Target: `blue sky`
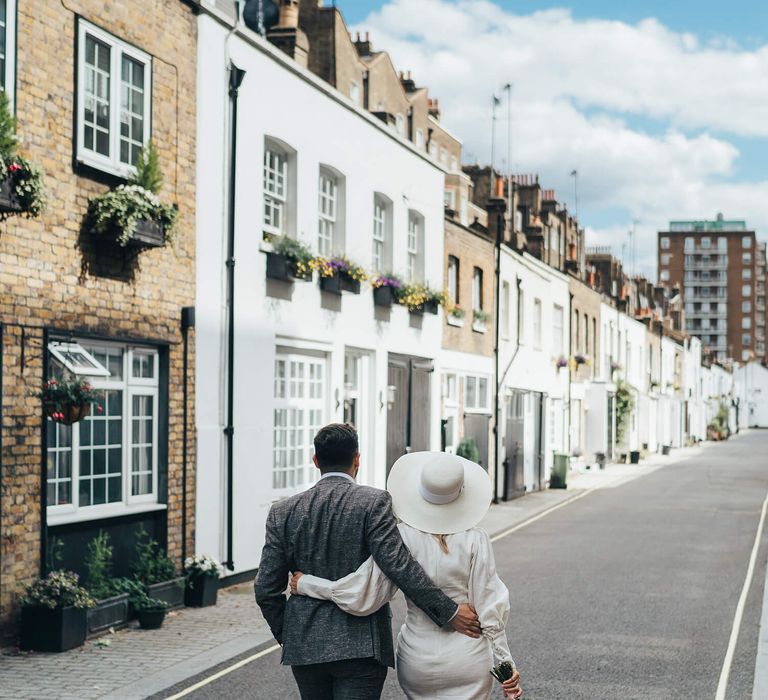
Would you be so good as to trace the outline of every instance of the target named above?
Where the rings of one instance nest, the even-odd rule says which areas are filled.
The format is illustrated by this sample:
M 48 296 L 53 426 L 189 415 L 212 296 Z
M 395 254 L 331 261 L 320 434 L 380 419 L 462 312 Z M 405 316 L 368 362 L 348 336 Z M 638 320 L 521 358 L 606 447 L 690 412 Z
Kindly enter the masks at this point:
M 464 153 L 488 163 L 490 153 L 490 96 L 506 82 L 513 82 L 512 161 L 515 172 L 539 173 L 544 186 L 556 188 L 560 200 L 571 205 L 573 186 L 568 174 L 575 167 L 580 175 L 579 213 L 592 245 L 612 245 L 618 254 L 633 220 L 638 220 L 639 269 L 655 277 L 655 232 L 673 218 L 713 218 L 719 210 L 731 218 L 745 218 L 764 239 L 768 233 L 768 178 L 765 165 L 768 160 L 768 1 L 740 0 L 733 2 L 579 0 L 570 3 L 548 3 L 531 0 L 335 0 L 352 30 L 370 30 L 375 50 L 389 50 L 397 69 L 413 70 L 417 83 L 426 85 L 443 106 L 443 122 L 464 141 Z M 498 135 L 504 153 L 506 125 L 501 123 Z
M 768 38 L 768 3 L 763 0 L 739 0 L 728 2 L 719 2 L 711 0 L 579 0 L 575 2 L 542 2 L 538 0 L 499 0 L 496 4 L 515 13 L 526 14 L 551 7 L 568 7 L 577 19 L 597 18 L 614 19 L 630 23 L 635 23 L 647 17 L 654 17 L 670 28 L 679 31 L 693 32 L 706 39 L 723 36 L 734 39 L 746 47 L 765 43 Z M 371 11 L 380 9 L 388 0 L 335 0 L 335 5 L 342 9 L 349 24 L 358 23 L 369 15 Z M 333 0 L 325 0 L 329 5 Z

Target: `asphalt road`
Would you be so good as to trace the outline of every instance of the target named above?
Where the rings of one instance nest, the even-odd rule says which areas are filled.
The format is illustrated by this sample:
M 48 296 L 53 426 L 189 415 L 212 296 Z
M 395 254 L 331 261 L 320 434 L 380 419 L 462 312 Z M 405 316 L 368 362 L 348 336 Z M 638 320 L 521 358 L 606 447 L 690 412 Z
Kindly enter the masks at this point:
M 494 543 L 498 567 L 511 592 L 512 617 L 508 630 L 510 646 L 520 668 L 527 700 L 698 700 L 714 698 L 765 495 L 768 490 L 768 431 L 750 433 L 706 449 L 701 455 L 612 488 L 595 491 Z M 272 653 L 185 696 L 191 700 L 250 698 L 285 700 L 298 698 L 289 669 L 279 666 L 279 653 Z M 768 547 L 768 529 L 762 536 L 754 577 L 744 613 L 726 696 L 727 700 L 752 700 L 752 687 Z M 391 671 L 384 698 L 403 698 Z M 395 601 L 395 630 L 402 622 L 403 600 Z

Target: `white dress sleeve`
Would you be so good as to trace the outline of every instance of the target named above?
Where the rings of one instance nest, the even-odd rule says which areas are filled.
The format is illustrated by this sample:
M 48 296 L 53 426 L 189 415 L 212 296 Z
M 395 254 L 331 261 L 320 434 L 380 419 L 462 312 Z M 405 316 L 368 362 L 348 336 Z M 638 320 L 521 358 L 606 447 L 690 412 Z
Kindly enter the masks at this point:
M 357 570 L 336 581 L 306 574 L 299 579 L 297 588 L 298 594 L 332 601 L 343 611 L 355 616 L 367 616 L 373 614 L 392 599 L 398 590 L 394 583 L 383 573 L 370 556 Z
M 476 609 L 484 637 L 490 641 L 492 647 L 495 665 L 512 659 L 505 631 L 510 612 L 509 591 L 496 572 L 494 555 L 490 539 L 484 530 L 478 528 L 474 530 L 475 535 L 470 569 L 469 590 L 469 601 Z

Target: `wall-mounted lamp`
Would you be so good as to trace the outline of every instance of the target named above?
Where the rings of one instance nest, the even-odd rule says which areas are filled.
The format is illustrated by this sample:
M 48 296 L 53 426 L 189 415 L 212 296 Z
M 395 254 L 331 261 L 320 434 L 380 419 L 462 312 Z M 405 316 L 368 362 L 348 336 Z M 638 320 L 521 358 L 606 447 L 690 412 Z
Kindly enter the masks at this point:
M 395 401 L 396 391 L 397 387 L 394 385 L 387 385 L 387 406 L 389 411 L 393 408 Z

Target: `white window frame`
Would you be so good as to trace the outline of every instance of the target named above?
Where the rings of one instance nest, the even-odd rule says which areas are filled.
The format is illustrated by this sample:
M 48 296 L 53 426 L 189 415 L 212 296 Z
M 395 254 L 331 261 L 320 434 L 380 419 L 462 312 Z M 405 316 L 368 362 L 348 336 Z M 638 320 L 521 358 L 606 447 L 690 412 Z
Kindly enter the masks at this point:
M 135 173 L 135 166 L 121 161 L 120 156 L 122 97 L 122 57 L 127 57 L 145 65 L 143 105 L 143 147 L 150 141 L 152 129 L 152 79 L 153 69 L 152 56 L 81 18 L 78 18 L 77 95 L 77 136 L 76 157 L 78 162 L 121 177 L 129 177 Z M 88 35 L 110 47 L 110 80 L 109 101 L 110 109 L 109 130 L 109 157 L 85 147 L 85 131 L 86 65 L 85 61 L 86 47 L 86 39 Z
M 275 235 L 284 235 L 287 229 L 288 197 L 289 182 L 288 177 L 288 153 L 273 143 L 266 142 L 264 150 L 263 173 L 263 191 L 264 203 L 262 215 L 263 228 L 265 232 Z M 274 212 L 278 212 L 279 224 L 274 224 Z
M 1 48 L 4 50 L 5 68 L 3 76 L 3 86 L 8 98 L 10 111 L 13 113 L 15 101 L 16 48 L 16 41 L 17 37 L 16 28 L 16 17 L 17 13 L 16 0 L 6 0 L 5 35 L 5 46 Z
M 386 260 L 387 236 L 388 227 L 387 224 L 387 218 L 390 213 L 390 209 L 386 200 L 375 194 L 374 199 L 372 255 L 372 261 L 373 269 L 378 272 L 385 272 L 383 268 Z
M 47 346 L 50 354 L 65 368 L 72 374 L 76 376 L 95 377 L 109 377 L 110 373 L 108 369 L 98 362 L 94 356 L 90 353 L 79 343 L 69 343 L 53 341 Z M 79 355 L 85 362 L 91 364 L 90 368 L 85 367 L 72 361 L 72 355 Z
M 464 379 L 464 411 L 467 413 L 488 413 L 490 409 L 491 381 L 490 377 L 483 375 L 467 375 Z M 469 396 L 468 386 L 472 382 L 474 387 L 475 400 L 471 405 L 466 398 Z M 485 402 L 483 405 L 479 400 L 480 393 L 479 389 L 481 381 L 485 383 L 486 390 L 485 393 Z
M 446 405 L 454 406 L 458 406 L 458 392 L 459 380 L 457 374 L 454 372 L 445 372 L 442 377 L 442 392 L 444 401 Z
M 745 237 L 742 237 L 742 248 L 745 249 L 750 249 L 751 251 L 752 245 L 752 241 L 751 237 L 747 236 L 743 236 Z
M 414 210 L 408 210 L 408 217 L 407 248 L 407 281 L 413 283 L 421 280 L 421 264 L 422 252 L 420 248 L 420 242 L 423 232 L 423 218 L 419 213 Z
M 482 268 L 475 266 L 473 267 L 472 284 L 472 311 L 483 311 L 483 276 L 484 276 Z
M 272 425 L 273 433 L 271 473 L 270 487 L 275 499 L 292 494 L 312 485 L 315 480 L 315 471 L 312 466 L 313 444 L 314 433 L 327 422 L 329 386 L 328 356 L 324 353 L 303 352 L 292 348 L 277 348 L 274 364 L 275 372 Z M 296 431 L 296 427 L 286 426 L 286 446 L 278 448 L 275 439 L 278 427 L 276 423 L 277 411 L 286 410 L 289 417 L 291 411 L 300 410 L 304 412 L 299 429 L 306 432 L 302 437 L 303 441 L 298 448 L 306 451 L 300 462 L 278 467 L 276 463 L 277 449 L 284 449 L 290 463 L 290 451 L 297 449 L 296 445 L 291 443 L 291 430 Z M 291 376 L 292 363 L 302 366 L 301 395 L 291 396 L 292 384 L 299 387 Z M 320 396 L 311 396 L 313 382 L 316 388 L 319 381 L 312 379 L 312 365 L 322 367 L 322 375 L 319 384 L 322 390 Z M 278 362 L 285 362 L 284 395 L 280 396 L 277 390 L 279 380 L 276 371 Z M 275 484 L 279 473 L 286 473 L 286 486 Z M 319 418 L 313 423 L 311 419 L 311 412 L 319 412 Z
M 357 82 L 351 79 L 349 86 L 349 96 L 350 98 L 356 106 L 360 106 L 360 93 L 359 86 Z
M 661 237 L 660 240 L 660 245 L 661 249 L 669 249 L 670 247 L 670 239 L 667 237 Z M 688 249 L 687 242 L 687 238 L 686 241 L 686 250 Z
M 451 303 L 458 305 L 459 303 L 459 284 L 460 262 L 459 257 L 452 255 L 448 255 L 447 276 L 447 288 L 448 298 Z
M 128 345 L 113 342 L 85 341 L 85 345 L 123 350 L 122 378 L 106 377 L 93 377 L 91 383 L 94 391 L 107 390 L 122 391 L 121 421 L 121 500 L 109 503 L 80 506 L 79 501 L 81 446 L 80 441 L 80 424 L 70 425 L 71 504 L 45 506 L 49 525 L 55 525 L 106 518 L 150 510 L 165 509 L 167 505 L 158 503 L 159 456 L 159 425 L 161 418 L 161 407 L 159 403 L 159 355 L 156 349 Z M 153 399 L 152 434 L 152 487 L 149 493 L 136 495 L 132 494 L 133 456 L 132 428 L 133 424 L 133 396 L 147 396 Z M 134 353 L 154 355 L 153 377 L 134 379 L 132 375 Z M 56 430 L 58 425 L 48 418 L 48 430 Z
M 560 356 L 565 356 L 564 343 L 564 321 L 565 317 L 564 312 L 564 307 L 555 303 L 553 306 L 553 319 L 552 323 L 553 333 L 554 353 Z
M 318 250 L 319 256 L 330 257 L 334 251 L 338 215 L 339 185 L 338 178 L 327 169 L 321 168 L 319 173 L 318 188 Z
M 538 298 L 534 298 L 533 323 L 533 338 L 534 348 L 538 350 L 542 349 L 542 301 Z
M 502 284 L 501 305 L 500 311 L 501 313 L 501 326 L 500 331 L 501 335 L 504 340 L 509 340 L 510 336 L 510 308 L 511 296 L 510 285 L 508 281 L 504 281 Z
M 401 136 L 405 136 L 405 119 L 403 115 L 398 113 L 395 118 L 395 122 L 396 132 Z
M 422 128 L 417 128 L 415 132 L 415 144 L 417 149 L 424 149 L 425 145 L 424 132 Z

